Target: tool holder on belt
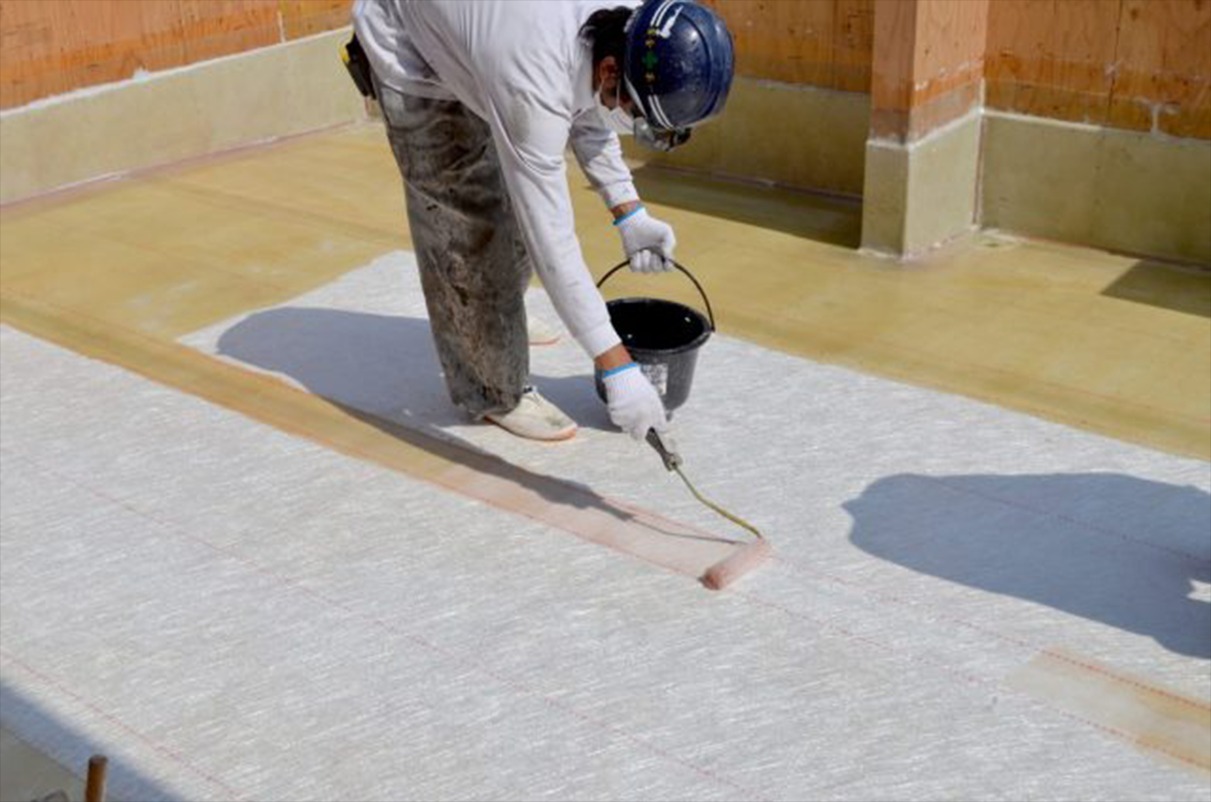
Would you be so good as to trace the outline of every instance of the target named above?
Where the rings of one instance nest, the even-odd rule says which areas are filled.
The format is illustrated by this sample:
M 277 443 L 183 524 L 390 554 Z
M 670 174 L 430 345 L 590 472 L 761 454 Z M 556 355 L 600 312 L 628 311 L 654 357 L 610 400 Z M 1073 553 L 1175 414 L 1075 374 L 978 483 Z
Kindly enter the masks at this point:
M 373 84 L 371 68 L 364 50 L 355 34 L 342 48 L 341 54 L 342 60 L 359 92 L 365 97 L 371 100 L 377 99 Z

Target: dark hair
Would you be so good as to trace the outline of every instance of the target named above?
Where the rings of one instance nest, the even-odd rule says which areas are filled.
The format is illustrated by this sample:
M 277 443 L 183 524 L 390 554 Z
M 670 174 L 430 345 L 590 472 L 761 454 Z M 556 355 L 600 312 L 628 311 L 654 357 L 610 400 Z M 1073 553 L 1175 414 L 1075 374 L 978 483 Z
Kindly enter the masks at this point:
M 598 10 L 592 14 L 580 29 L 580 36 L 591 43 L 593 64 L 597 64 L 607 56 L 614 56 L 621 65 L 625 52 L 626 39 L 625 27 L 634 10 L 626 7 Z

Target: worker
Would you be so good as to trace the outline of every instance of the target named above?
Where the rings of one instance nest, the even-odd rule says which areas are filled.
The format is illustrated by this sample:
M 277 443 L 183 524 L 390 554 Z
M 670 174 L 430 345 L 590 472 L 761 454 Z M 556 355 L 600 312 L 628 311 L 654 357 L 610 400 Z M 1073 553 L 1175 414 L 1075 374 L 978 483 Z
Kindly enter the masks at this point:
M 633 135 L 648 146 L 666 150 L 686 141 L 690 128 L 715 116 L 723 109 L 733 75 L 733 45 L 725 25 L 713 11 L 690 0 L 357 0 L 353 8 L 355 36 L 366 57 L 392 149 L 404 181 L 408 219 L 436 348 L 452 401 L 474 418 L 490 421 L 517 435 L 539 441 L 572 438 L 577 424 L 529 384 L 529 355 L 524 294 L 535 269 L 565 327 L 593 361 L 602 378 L 611 422 L 637 439 L 669 428 L 660 394 L 622 344 L 587 267 L 578 241 L 566 174 L 565 151 L 569 147 L 610 214 L 632 271 L 651 272 L 670 269 L 676 241 L 672 228 L 643 206 L 622 156 L 618 134 Z

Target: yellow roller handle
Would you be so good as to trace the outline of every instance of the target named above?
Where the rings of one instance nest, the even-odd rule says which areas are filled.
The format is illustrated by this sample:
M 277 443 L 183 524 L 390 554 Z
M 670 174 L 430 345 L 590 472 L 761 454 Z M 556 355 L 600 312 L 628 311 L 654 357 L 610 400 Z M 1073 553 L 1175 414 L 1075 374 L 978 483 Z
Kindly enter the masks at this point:
M 742 527 L 750 532 L 760 539 L 765 539 L 761 532 L 748 522 L 702 496 L 683 473 L 678 465 L 674 465 L 673 468 L 696 499 L 720 515 Z

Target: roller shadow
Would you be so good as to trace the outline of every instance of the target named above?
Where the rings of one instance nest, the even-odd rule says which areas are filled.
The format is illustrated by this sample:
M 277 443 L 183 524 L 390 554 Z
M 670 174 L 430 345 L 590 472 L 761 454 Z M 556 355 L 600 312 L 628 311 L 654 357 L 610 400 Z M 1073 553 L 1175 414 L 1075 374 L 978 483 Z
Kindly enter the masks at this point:
M 1190 597 L 1195 582 L 1211 583 L 1211 496 L 1201 490 L 1110 473 L 1008 476 L 980 475 L 935 477 L 902 474 L 880 479 L 843 506 L 853 519 L 852 543 L 870 554 L 920 572 L 974 588 L 1027 600 L 1150 638 L 1172 652 L 1211 660 L 1211 603 Z
M 552 504 L 597 510 L 664 535 L 690 539 L 702 539 L 689 533 L 666 529 L 603 497 L 583 484 L 530 471 L 488 452 L 451 432 L 450 427 L 467 424 L 466 416 L 450 403 L 426 319 L 319 308 L 283 307 L 254 313 L 224 332 L 216 345 L 219 354 L 247 365 L 285 375 L 353 418 L 366 423 L 409 445 L 482 473 L 498 477 L 537 493 Z M 541 392 L 574 417 L 580 425 L 608 427 L 608 418 L 594 393 L 592 377 L 534 379 Z M 535 448 L 560 448 L 561 444 L 536 444 Z

